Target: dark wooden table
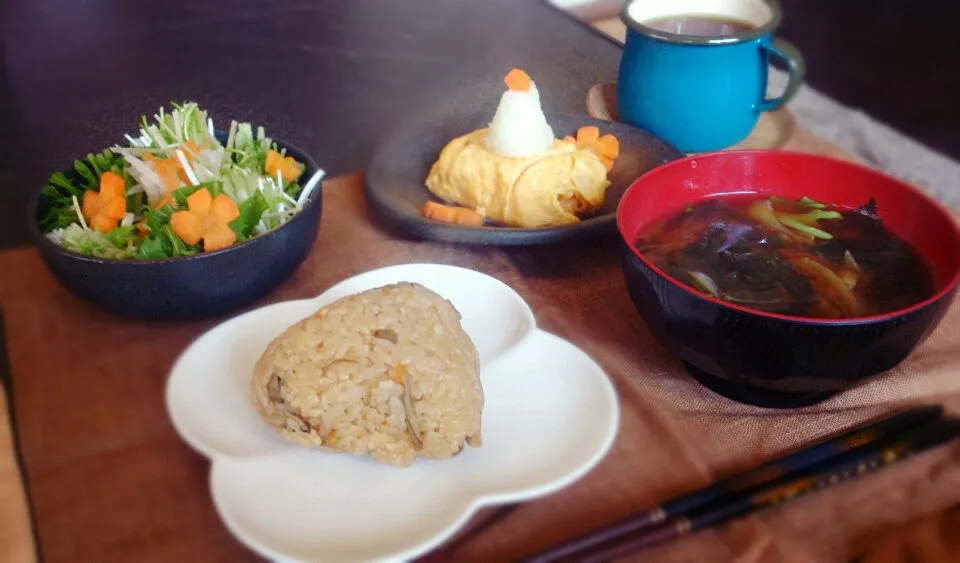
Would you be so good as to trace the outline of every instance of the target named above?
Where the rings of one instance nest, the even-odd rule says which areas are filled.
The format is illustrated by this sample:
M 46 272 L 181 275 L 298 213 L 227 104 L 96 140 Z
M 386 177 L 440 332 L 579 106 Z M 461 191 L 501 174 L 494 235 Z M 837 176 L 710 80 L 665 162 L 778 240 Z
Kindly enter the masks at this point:
M 111 142 L 130 129 L 140 115 L 170 101 L 193 97 L 224 123 L 233 117 L 261 121 L 271 132 L 306 148 L 334 175 L 363 168 L 380 135 L 402 120 L 462 110 L 490 100 L 504 68 L 520 64 L 535 74 L 547 104 L 555 111 L 582 111 L 583 94 L 593 84 L 614 79 L 620 52 L 610 41 L 551 7 L 545 0 L 300 0 L 204 2 L 181 0 L 113 2 L 46 0 L 4 0 L 0 5 L 0 51 L 4 62 L 0 83 L 0 225 L 0 249 L 28 243 L 25 212 L 27 197 L 58 167 L 67 166 L 76 155 Z M 960 83 L 956 57 L 960 44 L 944 1 L 856 0 L 780 0 L 787 15 L 779 34 L 798 45 L 808 61 L 808 83 L 840 102 L 858 108 L 945 153 L 960 158 L 960 106 L 954 102 Z M 428 94 L 436 90 L 450 93 L 440 104 Z
M 52 171 L 69 165 L 74 157 L 117 141 L 136 126 L 140 116 L 174 100 L 195 99 L 223 126 L 233 119 L 256 120 L 272 135 L 304 148 L 333 176 L 363 168 L 381 136 L 400 122 L 495 105 L 503 73 L 512 66 L 524 66 L 539 84 L 545 106 L 554 111 L 582 112 L 585 94 L 593 84 L 615 79 L 621 49 L 607 38 L 540 0 L 304 0 L 205 2 L 173 0 L 158 2 L 68 2 L 49 0 L 8 0 L 2 26 L 5 63 L 0 88 L 0 150 L 5 162 L 0 171 L 0 248 L 28 243 L 25 211 L 28 195 L 42 185 Z
M 786 15 L 779 34 L 795 43 L 808 61 L 807 81 L 821 92 L 844 104 L 862 111 L 927 145 L 960 160 L 960 106 L 956 102 L 960 86 L 960 41 L 950 3 L 940 0 L 780 0 Z

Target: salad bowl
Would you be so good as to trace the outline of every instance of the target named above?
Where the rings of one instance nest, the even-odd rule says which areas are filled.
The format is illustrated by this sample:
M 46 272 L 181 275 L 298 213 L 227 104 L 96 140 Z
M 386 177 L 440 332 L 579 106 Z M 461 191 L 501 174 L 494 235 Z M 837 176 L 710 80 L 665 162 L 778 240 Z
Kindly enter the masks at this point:
M 53 204 L 49 195 L 40 189 L 30 202 L 28 222 L 32 237 L 48 270 L 71 294 L 93 306 L 123 317 L 154 321 L 193 320 L 224 315 L 250 304 L 274 289 L 291 276 L 306 258 L 314 243 L 322 215 L 321 171 L 309 154 L 289 144 L 274 139 L 275 145 L 304 166 L 298 181 L 309 193 L 298 212 L 278 227 L 220 250 L 167 258 L 139 259 L 113 259 L 86 255 L 70 250 L 51 240 L 40 226 Z M 75 180 L 76 171 L 62 171 L 66 179 Z M 215 136 L 222 144 L 227 135 L 218 131 Z

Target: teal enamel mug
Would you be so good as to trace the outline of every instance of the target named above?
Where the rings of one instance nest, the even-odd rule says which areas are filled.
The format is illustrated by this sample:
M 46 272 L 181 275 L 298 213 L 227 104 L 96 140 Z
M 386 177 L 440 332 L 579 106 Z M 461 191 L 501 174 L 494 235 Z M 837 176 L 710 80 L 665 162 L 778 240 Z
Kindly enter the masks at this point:
M 745 139 L 755 127 L 762 112 L 777 110 L 793 97 L 804 78 L 804 61 L 798 50 L 787 42 L 772 35 L 782 20 L 782 11 L 777 0 L 628 0 L 621 13 L 627 32 L 617 85 L 618 112 L 622 121 L 648 131 L 688 153 L 718 150 L 730 147 Z M 767 98 L 769 64 L 772 59 L 779 59 L 789 72 L 789 83 L 779 97 Z

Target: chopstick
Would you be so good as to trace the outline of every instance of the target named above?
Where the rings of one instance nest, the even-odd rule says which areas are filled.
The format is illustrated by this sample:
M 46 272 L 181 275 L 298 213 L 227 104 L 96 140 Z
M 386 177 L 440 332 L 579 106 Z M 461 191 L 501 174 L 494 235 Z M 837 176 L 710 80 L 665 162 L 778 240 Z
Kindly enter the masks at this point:
M 960 420 L 942 420 L 909 432 L 906 436 L 885 446 L 868 447 L 865 451 L 856 450 L 841 455 L 839 460 L 830 460 L 796 477 L 734 500 L 730 504 L 723 503 L 693 512 L 689 516 L 673 519 L 633 535 L 608 542 L 576 556 L 576 560 L 582 563 L 596 563 L 609 560 L 688 533 L 732 520 L 794 499 L 849 479 L 881 468 L 937 446 L 960 436 Z
M 796 487 L 802 484 L 801 492 L 809 492 L 806 485 L 817 485 L 823 477 L 829 485 L 840 479 L 835 475 L 843 475 L 848 463 L 873 469 L 881 466 L 879 462 L 888 459 L 895 461 L 912 454 L 915 447 L 925 449 L 960 434 L 960 423 L 955 421 L 937 424 L 935 436 L 947 436 L 927 447 L 926 434 L 914 435 L 920 431 L 933 431 L 930 427 L 943 413 L 941 406 L 932 405 L 909 409 L 853 428 L 840 434 L 827 438 L 758 467 L 670 501 L 662 505 L 565 543 L 523 560 L 529 563 L 544 563 L 563 560 L 584 561 L 598 550 L 601 555 L 612 550 L 619 552 L 621 544 L 627 552 L 770 506 L 768 500 L 779 487 Z M 900 448 L 890 453 L 891 441 Z

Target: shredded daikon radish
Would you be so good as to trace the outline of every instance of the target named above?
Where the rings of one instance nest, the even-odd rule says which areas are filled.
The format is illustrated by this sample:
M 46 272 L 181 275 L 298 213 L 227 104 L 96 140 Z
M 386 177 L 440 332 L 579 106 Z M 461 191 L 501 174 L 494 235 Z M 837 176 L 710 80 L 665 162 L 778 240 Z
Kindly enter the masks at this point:
M 318 169 L 316 173 L 312 176 L 304 186 L 299 195 L 297 202 L 298 208 L 302 208 L 305 203 L 321 180 L 325 173 L 322 169 Z
M 176 149 L 176 154 L 180 162 L 183 169 L 187 176 L 191 180 L 192 185 L 196 185 L 201 184 L 197 177 L 182 150 Z
M 148 201 L 151 205 L 157 202 L 163 196 L 166 191 L 165 185 L 159 175 L 149 166 L 141 160 L 128 152 L 122 152 L 124 158 L 131 166 L 130 174 L 140 182 L 147 196 Z
M 81 207 L 76 196 L 72 194 L 71 198 L 73 203 L 74 210 L 76 211 L 79 221 L 81 225 L 84 230 L 90 230 L 85 220 L 81 211 Z

